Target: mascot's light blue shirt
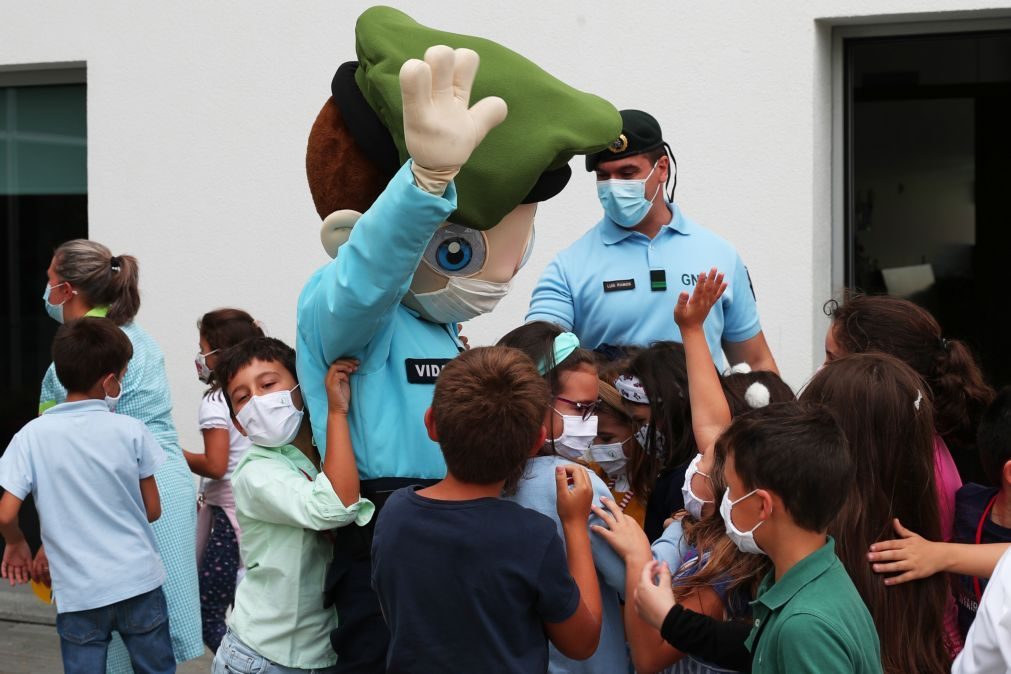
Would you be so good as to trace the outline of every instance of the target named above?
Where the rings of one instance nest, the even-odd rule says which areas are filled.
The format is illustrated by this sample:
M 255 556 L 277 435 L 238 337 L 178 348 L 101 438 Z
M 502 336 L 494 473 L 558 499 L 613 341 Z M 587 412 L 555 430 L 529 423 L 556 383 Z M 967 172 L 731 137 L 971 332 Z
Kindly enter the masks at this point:
M 409 160 L 398 172 L 372 206 L 361 216 L 336 258 L 311 276 L 299 297 L 297 315 L 297 374 L 309 411 L 314 439 L 322 455 L 326 447 L 327 398 L 324 381 L 329 364 L 341 357 L 355 357 L 361 362 L 358 371 L 351 377 L 352 393 L 349 420 L 352 441 L 361 480 L 389 477 L 443 478 L 446 470 L 440 447 L 428 438 L 423 419 L 431 400 L 439 367 L 458 354 L 461 346 L 454 326 L 428 322 L 401 304 L 432 235 L 457 207 L 455 187 L 451 184 L 443 196 L 432 195 L 415 186 Z

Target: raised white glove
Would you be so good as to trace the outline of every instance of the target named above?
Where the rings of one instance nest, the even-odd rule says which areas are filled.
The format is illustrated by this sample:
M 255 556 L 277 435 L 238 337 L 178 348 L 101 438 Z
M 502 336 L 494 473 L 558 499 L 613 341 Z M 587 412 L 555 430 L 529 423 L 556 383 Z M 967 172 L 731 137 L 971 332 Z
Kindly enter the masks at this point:
M 412 169 L 418 186 L 431 193 L 442 194 L 450 182 L 490 130 L 502 122 L 508 113 L 505 101 L 498 97 L 487 97 L 468 107 L 473 83 L 479 62 L 477 52 L 463 48 L 455 50 L 439 44 L 426 50 L 424 61 L 409 59 L 401 68 L 399 77 L 402 95 L 405 140 L 408 152 L 414 161 Z

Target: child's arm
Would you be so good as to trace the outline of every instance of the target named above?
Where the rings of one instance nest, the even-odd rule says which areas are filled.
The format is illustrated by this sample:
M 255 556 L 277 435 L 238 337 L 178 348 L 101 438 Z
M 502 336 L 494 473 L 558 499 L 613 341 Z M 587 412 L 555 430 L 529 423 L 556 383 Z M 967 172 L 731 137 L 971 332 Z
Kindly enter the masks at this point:
M 161 514 L 161 507 L 159 490 L 154 475 L 140 479 L 140 489 L 148 521 L 153 523 L 159 519 Z
M 330 367 L 326 376 L 326 388 L 328 400 L 327 437 L 327 448 L 322 468 L 341 502 L 347 506 L 358 501 L 360 496 L 359 475 L 352 446 L 347 416 L 351 399 L 351 391 L 349 377 L 358 367 L 358 360 L 336 360 Z
M 662 669 L 681 659 L 684 654 L 665 643 L 657 629 L 649 624 L 635 609 L 635 596 L 643 569 L 653 564 L 652 553 L 647 536 L 632 518 L 624 514 L 616 503 L 608 499 L 605 503 L 607 510 L 594 507 L 594 513 L 607 524 L 607 528 L 594 525 L 593 530 L 611 544 L 626 563 L 626 600 L 624 612 L 626 637 L 630 648 L 635 669 L 641 672 L 650 672 Z M 692 601 L 695 609 L 708 615 L 722 616 L 723 608 L 715 592 L 698 592 L 685 599 Z M 669 575 L 667 589 L 674 604 Z
M 672 578 L 668 565 L 654 561 L 644 566 L 635 590 L 634 601 L 636 613 L 649 625 L 648 640 L 639 638 L 641 652 L 643 645 L 648 645 L 648 650 L 637 655 L 633 646 L 633 658 L 639 671 L 650 671 L 666 667 L 681 659 L 684 654 L 696 655 L 717 665 L 738 671 L 750 671 L 751 656 L 744 643 L 751 631 L 751 625 L 741 621 L 723 621 L 723 605 L 715 591 L 710 589 L 695 592 L 685 597 L 682 604 L 676 603 L 672 586 Z M 685 608 L 685 604 L 693 605 L 694 609 Z
M 203 455 L 182 450 L 191 472 L 204 477 L 217 480 L 222 479 L 227 471 L 230 449 L 229 430 L 222 428 L 205 428 L 200 430 L 203 436 L 204 448 Z
M 5 578 L 9 580 L 11 586 L 28 582 L 31 576 L 32 558 L 30 549 L 18 524 L 18 514 L 23 501 L 7 490 L 0 499 L 0 533 L 6 542 L 3 557 L 0 563 L 0 578 Z
M 711 309 L 720 299 L 727 287 L 723 275 L 714 268 L 701 274 L 690 299 L 687 292 L 682 292 L 675 307 L 674 318 L 680 330 L 685 351 L 693 429 L 698 449 L 706 456 L 701 469 L 706 473 L 711 454 L 711 450 L 719 436 L 731 421 L 731 412 L 722 388 L 703 329 L 703 324 Z
M 598 580 L 592 557 L 587 524 L 593 493 L 586 470 L 581 466 L 571 464 L 556 467 L 557 507 L 563 530 L 569 570 L 580 592 L 580 604 L 573 615 L 561 623 L 545 623 L 545 630 L 552 643 L 564 656 L 581 661 L 593 655 L 599 642 L 602 618 L 602 607 Z M 574 488 L 569 489 L 568 482 L 571 478 Z
M 899 573 L 884 580 L 885 585 L 894 585 L 927 577 L 939 572 L 947 572 L 985 578 L 989 578 L 1001 556 L 1007 551 L 1011 544 L 1002 543 L 986 544 L 960 544 L 929 541 L 902 526 L 899 520 L 895 518 L 893 525 L 900 538 L 872 544 L 867 557 L 876 573 Z

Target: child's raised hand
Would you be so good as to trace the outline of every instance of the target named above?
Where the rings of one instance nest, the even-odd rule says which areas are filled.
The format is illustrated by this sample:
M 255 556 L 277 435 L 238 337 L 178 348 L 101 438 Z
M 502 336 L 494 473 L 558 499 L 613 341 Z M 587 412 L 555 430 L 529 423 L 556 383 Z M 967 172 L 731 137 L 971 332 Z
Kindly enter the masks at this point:
M 351 359 L 339 359 L 330 366 L 326 376 L 325 383 L 328 401 L 328 409 L 330 413 L 347 414 L 351 398 L 351 391 L 349 379 L 350 375 L 356 371 L 359 364 L 357 360 Z
M 893 519 L 893 525 L 900 538 L 871 544 L 868 558 L 875 573 L 894 573 L 899 574 L 884 579 L 884 585 L 895 585 L 927 577 L 944 570 L 945 555 L 944 544 L 930 541 L 903 527 L 898 519 Z
M 11 586 L 26 583 L 31 580 L 32 555 L 26 540 L 15 543 L 8 543 L 5 547 L 3 557 L 0 563 L 0 578 L 5 578 L 9 580 Z
M 607 526 L 595 524 L 591 525 L 591 529 L 609 543 L 621 558 L 628 564 L 629 559 L 638 556 L 651 559 L 650 544 L 648 538 L 643 530 L 633 518 L 625 514 L 617 504 L 612 499 L 602 498 L 601 501 L 607 509 L 594 506 L 591 511 Z
M 681 292 L 675 307 L 674 316 L 676 323 L 682 331 L 686 329 L 701 326 L 712 308 L 726 290 L 727 285 L 724 281 L 724 273 L 719 273 L 714 266 L 708 273 L 704 272 L 700 275 L 690 299 L 687 292 Z
M 666 562 L 653 561 L 644 566 L 635 590 L 634 598 L 636 611 L 643 620 L 655 628 L 660 629 L 667 615 L 676 602 L 672 587 L 672 578 L 671 573 Z
M 589 516 L 593 492 L 586 468 L 573 464 L 565 464 L 556 467 L 556 500 L 558 514 L 563 523 L 585 525 Z

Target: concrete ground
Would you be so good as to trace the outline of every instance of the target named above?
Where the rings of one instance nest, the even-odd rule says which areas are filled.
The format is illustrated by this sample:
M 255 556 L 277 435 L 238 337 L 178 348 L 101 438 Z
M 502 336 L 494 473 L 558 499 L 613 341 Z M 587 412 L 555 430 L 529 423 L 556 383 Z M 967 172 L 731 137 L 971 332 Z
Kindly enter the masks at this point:
M 62 672 L 58 637 L 54 627 L 55 613 L 52 607 L 39 602 L 25 585 L 11 589 L 4 580 L 4 585 L 0 586 L 0 674 L 57 674 Z M 203 657 L 181 664 L 178 669 L 179 674 L 205 674 L 211 671 L 212 654 L 206 650 Z

